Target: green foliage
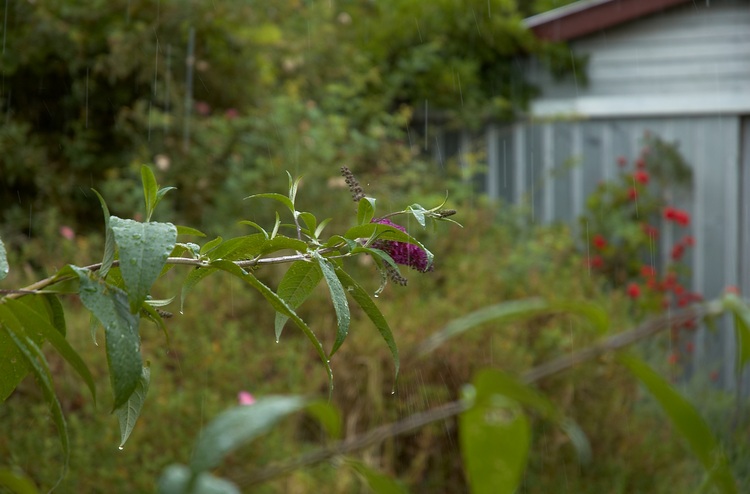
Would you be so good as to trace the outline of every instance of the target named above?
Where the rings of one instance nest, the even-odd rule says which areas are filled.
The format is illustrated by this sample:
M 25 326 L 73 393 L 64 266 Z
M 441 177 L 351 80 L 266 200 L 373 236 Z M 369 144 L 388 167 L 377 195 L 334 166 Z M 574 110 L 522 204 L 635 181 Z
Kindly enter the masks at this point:
M 158 178 L 178 186 L 182 195 L 164 200 L 175 221 L 221 231 L 238 210 L 236 200 L 252 190 L 274 190 L 284 169 L 306 173 L 309 179 L 326 177 L 331 163 L 357 163 L 361 169 L 398 169 L 413 162 L 416 152 L 403 145 L 417 113 L 447 117 L 453 122 L 479 123 L 483 118 L 508 118 L 535 93 L 516 60 L 531 53 L 570 67 L 570 54 L 536 40 L 522 25 L 525 3 L 505 0 L 473 1 L 463 5 L 444 0 L 429 6 L 417 1 L 390 1 L 373 4 L 278 1 L 264 8 L 234 0 L 218 4 L 164 0 L 156 4 L 142 0 L 97 1 L 83 6 L 59 2 L 8 4 L 4 34 L 6 44 L 0 67 L 5 77 L 0 102 L 5 121 L 0 133 L 0 160 L 5 188 L 0 191 L 3 224 L 13 226 L 5 241 L 17 245 L 35 221 L 29 218 L 28 209 L 51 216 L 50 203 L 60 210 L 57 215 L 78 232 L 91 228 L 96 218 L 81 184 L 96 185 L 123 218 L 135 214 L 143 200 L 129 184 L 143 172 L 142 162 L 155 162 Z M 163 194 L 147 196 L 146 221 Z M 317 186 L 310 195 L 329 202 L 325 187 Z
M 250 480 L 230 471 L 235 458 L 244 454 L 242 446 L 269 432 L 282 418 L 307 407 L 330 437 L 341 437 L 344 422 L 349 432 L 359 416 L 384 418 L 386 409 L 376 387 L 381 366 L 376 352 L 361 348 L 363 332 L 349 332 L 363 317 L 371 320 L 385 341 L 398 378 L 400 359 L 388 318 L 371 299 L 369 285 L 354 280 L 359 270 L 346 262 L 368 253 L 383 279 L 403 280 L 395 261 L 409 263 L 385 254 L 389 241 L 408 244 L 433 262 L 432 256 L 412 234 L 390 224 L 374 223 L 376 201 L 370 200 L 353 212 L 355 226 L 324 238 L 315 214 L 298 210 L 299 182 L 290 178 L 288 194 L 262 193 L 250 197 L 271 198 L 293 222 L 282 224 L 279 213 L 271 229 L 249 220 L 258 233 L 197 244 L 177 242 L 177 234 L 200 235 L 199 231 L 148 221 L 125 220 L 107 214 L 109 209 L 99 196 L 114 248 L 105 246 L 105 263 L 84 268 L 71 265 L 21 290 L 3 290 L 0 305 L 0 330 L 3 355 L 13 353 L 22 359 L 10 362 L 8 392 L 22 387 L 21 379 L 28 371 L 35 377 L 56 424 L 65 459 L 63 475 L 72 452 L 63 405 L 52 385 L 53 364 L 40 349 L 44 340 L 52 343 L 53 358 L 67 360 L 94 394 L 94 375 L 68 341 L 68 325 L 55 292 L 78 294 L 83 305 L 105 326 L 105 352 L 120 430 L 120 450 L 130 435 L 137 436 L 136 421 L 143 408 L 147 390 L 160 385 L 151 379 L 151 363 L 143 364 L 142 352 L 153 347 L 139 321 L 143 316 L 152 319 L 166 332 L 161 310 L 175 299 L 159 293 L 155 281 L 168 274 L 167 266 L 187 266 L 182 299 L 211 273 L 224 273 L 257 291 L 273 310 L 273 316 L 263 316 L 258 303 L 243 309 L 253 317 L 253 327 L 274 326 L 277 339 L 286 321 L 291 320 L 309 340 L 284 361 L 260 364 L 269 367 L 251 377 L 254 386 L 263 385 L 259 376 L 296 373 L 304 391 L 309 391 L 313 375 L 300 362 L 300 350 L 316 352 L 327 372 L 329 399 L 339 399 L 347 421 L 332 404 L 315 403 L 298 395 L 261 397 L 251 405 L 236 407 L 215 416 L 199 437 L 186 466 L 160 462 L 151 468 L 164 469 L 158 486 L 161 492 L 236 492 Z M 427 405 L 424 414 L 416 414 L 422 426 L 458 413 L 458 435 L 466 478 L 473 492 L 514 492 L 534 475 L 538 459 L 535 449 L 540 420 L 551 422 L 583 462 L 592 456 L 587 436 L 596 437 L 569 418 L 574 410 L 555 389 L 561 382 L 534 387 L 513 376 L 551 358 L 555 373 L 600 354 L 621 338 L 607 331 L 619 319 L 615 305 L 602 308 L 584 298 L 612 304 L 596 292 L 596 284 L 582 272 L 570 238 L 560 239 L 556 230 L 526 231 L 526 240 L 472 245 L 473 240 L 449 235 L 444 240 L 452 277 L 463 277 L 466 289 L 454 294 L 436 289 L 396 295 L 383 291 L 383 281 L 375 294 L 406 299 L 397 315 L 400 324 L 412 318 L 416 299 L 435 308 L 424 316 L 431 322 L 456 319 L 430 339 L 424 331 L 400 336 L 415 350 L 408 352 L 411 376 L 402 377 L 399 386 L 414 386 L 416 368 L 422 404 L 405 403 L 409 415 Z M 707 482 L 726 492 L 736 492 L 736 484 L 720 445 L 693 407 L 662 379 L 631 357 L 620 359 L 651 392 L 707 471 Z M 460 367 L 455 364 L 472 346 L 487 351 L 487 331 L 472 331 L 502 321 L 502 369 L 480 370 L 484 363 L 476 359 Z M 465 398 L 441 405 L 431 421 L 431 399 L 447 400 L 452 389 L 425 386 L 422 377 L 438 368 L 452 370 L 455 384 L 474 378 Z M 224 356 L 212 348 L 222 340 L 194 328 L 180 338 L 194 341 L 193 351 L 214 360 L 200 364 L 207 380 Z M 405 486 L 356 459 L 344 462 L 376 492 L 405 492 Z M 405 215 L 423 227 L 430 221 L 448 221 L 453 211 L 412 205 L 402 210 L 388 213 L 377 220 Z M 335 331 L 316 333 L 300 312 L 333 305 L 328 315 L 313 318 L 335 317 Z M 207 311 L 204 327 L 250 336 L 245 326 L 215 314 L 216 308 Z M 728 297 L 723 302 L 706 305 L 712 316 L 731 309 L 744 325 L 747 308 L 741 299 Z M 148 220 L 162 194 L 152 174 L 142 171 Z M 393 468 L 397 457 L 381 452 L 383 470 L 406 476 L 430 456 Z M 343 396 L 333 396 L 332 358 L 345 365 Z M 178 423 L 187 408 L 167 392 L 156 392 L 157 404 L 176 403 L 172 417 Z M 598 380 L 584 381 L 579 368 L 575 382 L 579 393 L 607 392 Z M 325 460 L 358 442 L 348 436 L 327 453 L 307 456 Z M 411 415 L 393 426 L 393 432 L 415 430 Z M 492 222 L 481 217 L 472 219 L 471 229 L 493 229 Z M 217 387 L 238 389 L 235 379 L 211 379 Z M 574 334 L 597 352 L 576 352 Z M 525 277 L 514 276 L 510 265 L 524 260 Z M 471 291 L 486 299 L 472 299 L 475 308 L 459 302 Z M 263 349 L 254 342 L 251 352 L 263 359 Z M 221 408 L 218 403 L 207 403 L 211 417 Z M 442 343 L 460 336 L 463 344 L 447 346 Z M 486 303 L 500 296 L 514 300 L 498 304 Z M 431 282 L 435 288 L 446 282 L 445 274 Z M 255 454 L 270 454 L 274 448 L 256 448 Z M 289 270 L 274 272 L 272 266 L 289 264 Z M 171 394 L 179 396 L 183 384 L 175 383 Z M 604 362 L 596 367 L 611 373 L 612 366 Z M 609 385 L 620 376 L 604 374 Z M 425 490 L 412 476 L 409 484 Z M 184 424 L 194 430 L 196 417 Z M 492 363 L 493 339 L 490 333 L 489 348 Z M 324 279 L 328 289 L 315 290 Z M 492 275 L 476 277 L 478 269 Z M 527 298 L 537 290 L 542 297 Z M 235 377 L 237 368 L 225 368 Z M 320 303 L 327 294 L 330 304 Z

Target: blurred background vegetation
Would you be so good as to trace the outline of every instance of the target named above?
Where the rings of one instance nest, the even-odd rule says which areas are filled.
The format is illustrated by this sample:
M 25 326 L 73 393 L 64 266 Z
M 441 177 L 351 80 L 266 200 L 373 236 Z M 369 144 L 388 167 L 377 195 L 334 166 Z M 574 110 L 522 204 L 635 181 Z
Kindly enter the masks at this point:
M 522 18 L 568 2 L 499 0 L 257 1 L 97 0 L 6 1 L 0 88 L 0 235 L 8 247 L 12 274 L 4 284 L 18 288 L 69 263 L 89 264 L 102 256 L 101 211 L 90 187 L 101 191 L 114 215 L 136 218 L 141 208 L 139 165 L 152 162 L 160 184 L 179 187 L 161 203 L 158 218 L 226 236 L 243 231 L 235 223 L 242 218 L 262 223 L 272 218 L 268 204 L 241 201 L 253 193 L 285 190 L 286 172 L 304 176 L 299 207 L 333 219 L 332 230 L 348 221 L 354 208 L 337 170 L 344 164 L 352 169 L 383 212 L 415 202 L 431 207 L 449 190 L 464 230 L 442 229 L 423 233 L 438 262 L 434 273 L 410 276 L 409 288 L 389 286 L 377 302 L 391 323 L 405 360 L 395 396 L 389 352 L 370 323 L 358 314 L 349 340 L 331 362 L 336 370 L 335 402 L 343 409 L 346 434 L 354 434 L 455 398 L 477 368 L 493 365 L 515 373 L 591 342 L 596 335 L 579 320 L 563 315 L 474 332 L 426 359 L 410 357 L 410 350 L 449 320 L 485 305 L 530 296 L 587 298 L 602 303 L 620 330 L 632 326 L 631 299 L 604 291 L 602 280 L 589 274 L 567 228 L 528 226 L 525 214 L 486 202 L 472 190 L 471 174 L 482 165 L 466 170 L 454 159 L 439 167 L 428 154 L 432 125 L 475 127 L 490 119 L 507 120 L 522 112 L 536 92 L 520 72 L 519 57 L 536 55 L 563 78 L 572 60 L 566 47 L 542 43 L 523 28 Z M 117 427 L 104 402 L 94 406 L 79 382 L 54 355 L 50 356 L 73 438 L 71 472 L 59 492 L 150 492 L 158 475 L 171 461 L 187 462 L 196 430 L 219 411 L 235 403 L 238 390 L 259 394 L 325 392 L 326 377 L 305 339 L 288 329 L 278 346 L 273 340 L 273 312 L 235 280 L 210 277 L 191 294 L 184 314 L 169 320 L 170 344 L 154 326 L 142 324 L 144 354 L 152 364 L 152 385 L 142 418 L 124 451 L 117 451 Z M 683 492 L 700 483 L 700 469 L 633 384 L 610 360 L 605 359 L 539 384 L 590 435 L 595 461 L 581 466 L 564 434 L 541 421 L 535 424 L 535 443 L 522 492 Z M 446 422 L 361 452 L 365 462 L 401 478 L 415 492 L 465 492 L 454 423 Z M 61 454 L 40 393 L 29 379 L 0 408 L 0 461 L 19 468 L 47 487 L 57 478 Z M 322 434 L 313 423 L 299 416 L 223 466 L 229 477 L 320 445 Z M 257 492 L 360 492 L 356 475 L 326 464 L 262 486 Z M 87 318 L 72 298 L 69 337 L 97 373 L 101 396 L 107 397 L 105 353 L 90 342 Z M 299 311 L 330 344 L 335 318 L 322 291 Z M 185 272 L 175 268 L 158 288 L 157 297 L 174 295 Z M 748 428 L 738 417 L 732 426 L 720 430 L 730 437 Z M 380 278 L 365 265 L 359 267 L 375 291 Z M 271 268 L 259 274 L 273 286 L 282 272 Z M 711 398 L 718 411 L 728 402 Z

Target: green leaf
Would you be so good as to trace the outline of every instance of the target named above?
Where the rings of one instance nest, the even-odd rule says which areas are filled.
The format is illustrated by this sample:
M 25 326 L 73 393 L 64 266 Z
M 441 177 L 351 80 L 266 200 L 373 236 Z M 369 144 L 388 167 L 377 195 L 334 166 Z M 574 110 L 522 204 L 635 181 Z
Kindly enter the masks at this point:
M 1 239 L 0 240 L 0 280 L 6 278 L 9 272 L 9 266 L 7 260 L 7 255 L 5 247 Z
M 392 354 L 395 370 L 395 381 L 398 377 L 400 368 L 400 362 L 398 349 L 394 339 L 393 334 L 385 317 L 364 289 L 343 269 L 337 267 L 336 274 L 346 291 L 357 303 L 377 328 Z
M 487 389 L 499 394 L 535 411 L 543 418 L 554 423 L 563 429 L 569 437 L 578 454 L 581 463 L 589 462 L 591 455 L 591 448 L 587 438 L 579 426 L 573 421 L 565 417 L 561 410 L 548 398 L 531 386 L 520 381 L 514 377 L 496 369 L 481 369 L 474 378 L 474 386 L 479 389 Z
M 329 260 L 321 256 L 318 252 L 314 252 L 313 257 L 318 263 L 329 288 L 331 298 L 335 311 L 337 319 L 337 335 L 332 349 L 329 355 L 329 358 L 341 347 L 348 334 L 350 323 L 350 313 L 347 301 L 346 293 L 341 283 L 336 274 L 336 270 Z
M 141 176 L 143 188 L 146 214 L 146 221 L 149 222 L 155 207 L 157 199 L 156 199 L 158 187 L 155 177 L 151 168 L 146 165 L 141 165 Z
M 120 254 L 120 268 L 127 292 L 131 313 L 137 313 L 150 291 L 151 287 L 158 277 L 176 243 L 177 229 L 170 223 L 159 223 L 155 222 L 143 223 L 111 216 L 110 222 Z
M 358 202 L 357 221 L 357 225 L 369 224 L 374 217 L 376 198 L 364 197 Z
M 378 494 L 408 494 L 408 489 L 400 482 L 396 479 L 373 469 L 361 462 L 351 458 L 346 458 L 345 462 L 352 469 L 359 474 L 371 492 Z
M 328 357 L 319 340 L 308 326 L 286 302 L 254 276 L 250 273 L 245 272 L 242 268 L 229 261 L 213 261 L 211 266 L 227 272 L 243 280 L 258 290 L 277 312 L 280 312 L 288 317 L 302 330 L 314 347 L 325 367 L 329 378 L 329 391 L 333 390 L 333 375 Z
M 197 283 L 217 270 L 214 268 L 205 267 L 207 268 L 199 268 L 190 271 L 182 285 L 180 300 L 180 313 L 183 313 L 185 300 L 188 294 Z
M 262 194 L 257 194 L 246 197 L 245 199 L 266 198 L 275 200 L 285 205 L 293 215 L 295 211 L 293 202 L 287 197 L 283 195 L 276 193 L 260 193 Z
M 311 213 L 307 212 L 299 212 L 298 216 L 304 223 L 311 236 L 313 236 L 317 226 L 317 220 L 315 216 Z
M 223 238 L 220 236 L 208 242 L 201 247 L 200 252 L 201 254 L 205 254 L 209 252 L 214 249 L 223 242 Z
M 202 472 L 196 476 L 187 466 L 174 464 L 167 467 L 162 474 L 158 483 L 158 494 L 240 494 L 240 489 L 234 484 L 227 480 L 214 476 L 207 472 Z
M 277 295 L 286 302 L 292 310 L 296 310 L 309 296 L 322 278 L 322 271 L 317 263 L 304 261 L 296 261 L 290 265 L 279 284 L 277 291 Z M 277 311 L 275 319 L 275 330 L 276 340 L 279 340 L 284 326 L 289 317 Z
M 265 238 L 269 238 L 269 234 L 258 224 L 254 222 L 248 220 L 244 220 L 239 222 L 239 224 L 247 225 L 252 227 L 259 231 L 260 233 L 264 235 Z
M 747 363 L 750 359 L 750 308 L 735 294 L 729 293 L 723 296 L 722 301 L 724 308 L 732 312 L 735 325 L 735 330 L 734 332 L 738 353 L 736 361 L 736 373 L 739 375 Z
M 77 372 L 87 385 L 94 400 L 96 400 L 96 391 L 93 378 L 88 368 L 78 353 L 73 349 L 65 338 L 60 332 L 49 320 L 46 315 L 38 312 L 22 301 L 18 300 L 8 299 L 5 304 L 8 310 L 10 310 L 23 327 L 27 334 L 36 334 L 47 340 L 55 349 L 71 366 Z M 5 308 L 0 308 L 0 310 L 5 310 Z
M 473 494 L 513 494 L 520 484 L 528 458 L 531 436 L 529 422 L 518 403 L 503 396 L 500 390 L 494 388 L 488 380 L 484 379 L 475 382 L 472 390 L 475 394 L 473 406 L 458 417 L 459 439 L 467 480 Z
M 115 241 L 113 233 L 110 227 L 110 213 L 107 205 L 103 197 L 95 189 L 91 189 L 99 200 L 103 212 L 105 225 L 105 241 L 104 254 L 101 266 L 99 270 L 99 274 L 102 278 L 106 278 L 115 258 Z
M 714 436 L 710 428 L 693 406 L 668 383 L 644 362 L 634 356 L 624 354 L 617 357 L 657 400 L 677 431 L 686 439 L 694 455 L 699 459 L 714 485 L 720 492 L 729 494 L 738 492 L 736 482 L 720 445 Z
M 418 204 L 413 204 L 406 209 L 411 212 L 417 221 L 422 227 L 426 227 L 425 216 L 426 211 L 425 208 Z
M 295 396 L 269 396 L 258 399 L 253 405 L 237 406 L 222 413 L 211 421 L 201 433 L 193 451 L 190 468 L 196 473 L 214 468 L 219 465 L 226 455 L 240 446 L 248 443 L 266 432 L 284 417 L 304 408 L 306 404 L 305 399 Z
M 522 300 L 517 300 L 505 302 L 480 309 L 454 320 L 420 344 L 417 350 L 422 356 L 433 351 L 448 340 L 462 334 L 470 329 L 488 322 L 493 321 L 505 323 L 524 319 L 551 312 L 569 312 L 586 317 L 599 332 L 606 332 L 609 325 L 609 320 L 606 312 L 595 304 L 583 301 L 556 301 L 550 302 L 537 298 Z
M 39 494 L 39 492 L 31 479 L 25 475 L 16 472 L 8 468 L 0 468 L 0 487 L 5 487 L 11 492 L 17 494 Z
M 262 248 L 267 239 L 265 235 L 261 233 L 232 238 L 225 241 L 214 247 L 210 250 L 202 250 L 202 254 L 204 254 L 212 260 L 232 260 L 252 258 L 260 254 Z
M 140 378 L 134 391 L 126 402 L 113 411 L 117 415 L 120 427 L 121 441 L 118 449 L 123 449 L 125 443 L 134 428 L 143 406 L 150 383 L 150 371 L 148 364 L 143 366 Z
M 327 401 L 318 400 L 308 403 L 306 409 L 308 413 L 318 420 L 325 430 L 330 438 L 339 439 L 342 437 L 342 420 L 340 412 L 334 405 Z
M 281 235 L 277 235 L 262 243 L 260 249 L 257 255 L 264 255 L 282 250 L 291 250 L 303 253 L 307 251 L 307 244 L 300 240 Z
M 142 360 L 140 352 L 140 340 L 138 332 L 139 317 L 128 309 L 127 295 L 121 290 L 100 280 L 92 279 L 89 271 L 72 265 L 73 270 L 78 273 L 81 286 L 80 297 L 84 306 L 95 315 L 105 328 L 106 350 L 114 399 L 113 410 L 126 403 L 140 381 L 142 370 Z
M 168 348 L 170 344 L 170 339 L 168 331 L 161 315 L 157 311 L 154 307 L 159 306 L 150 304 L 151 300 L 147 300 L 142 306 L 142 314 L 145 314 L 147 318 L 151 320 L 164 334 L 166 341 Z M 160 303 L 164 301 L 155 301 Z
M 0 327 L 0 332 L 5 332 L 13 341 L 23 356 L 36 379 L 37 385 L 41 388 L 55 423 L 63 452 L 63 464 L 61 474 L 52 490 L 61 482 L 67 473 L 70 459 L 70 447 L 66 421 L 60 404 L 55 393 L 48 364 L 40 348 L 29 338 L 25 334 L 19 324 L 7 324 Z
M 194 228 L 180 225 L 176 225 L 177 233 L 179 235 L 186 235 L 202 237 L 206 237 L 206 234 Z
M 506 322 L 525 318 L 542 313 L 548 308 L 548 304 L 542 299 L 529 299 L 505 302 L 480 309 L 454 320 L 420 344 L 417 351 L 422 355 L 433 351 L 448 340 L 484 323 L 495 320 L 499 322 Z
M 316 239 L 319 238 L 324 229 L 332 219 L 333 218 L 327 218 L 320 222 L 320 223 L 315 230 L 313 235 Z

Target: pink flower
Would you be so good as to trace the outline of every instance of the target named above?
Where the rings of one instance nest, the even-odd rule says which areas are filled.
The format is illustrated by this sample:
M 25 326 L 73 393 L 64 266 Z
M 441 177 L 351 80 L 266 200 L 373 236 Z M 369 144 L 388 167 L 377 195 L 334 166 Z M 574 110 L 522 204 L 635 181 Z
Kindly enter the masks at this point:
M 66 239 L 71 241 L 75 239 L 75 234 L 74 230 L 70 227 L 65 225 L 61 226 L 60 225 L 59 231 L 60 235 Z
M 202 116 L 206 116 L 210 114 L 211 112 L 211 107 L 207 102 L 201 101 L 197 101 L 194 103 L 194 107 L 197 113 Z
M 230 120 L 237 118 L 239 115 L 239 111 L 235 108 L 230 108 L 226 110 L 225 114 L 225 118 L 229 119 Z
M 383 241 L 377 241 L 373 243 L 373 247 L 380 249 L 388 253 L 393 259 L 395 263 L 405 265 L 413 268 L 421 272 L 431 271 L 433 267 L 429 260 L 426 252 L 419 246 L 403 242 L 385 240 Z M 390 220 L 383 218 L 373 219 L 371 223 L 383 224 L 393 227 L 403 232 L 407 232 L 405 228 L 390 221 Z
M 256 401 L 254 397 L 251 393 L 248 392 L 243 390 L 238 393 L 238 401 L 239 405 L 253 405 Z

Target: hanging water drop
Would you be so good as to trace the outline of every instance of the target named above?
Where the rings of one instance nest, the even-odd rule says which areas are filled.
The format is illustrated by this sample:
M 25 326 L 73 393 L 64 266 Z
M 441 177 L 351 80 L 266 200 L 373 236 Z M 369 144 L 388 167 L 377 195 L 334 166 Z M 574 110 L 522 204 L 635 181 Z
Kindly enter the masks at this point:
M 122 451 L 124 448 L 124 446 L 120 445 L 122 446 L 118 446 L 118 449 Z

